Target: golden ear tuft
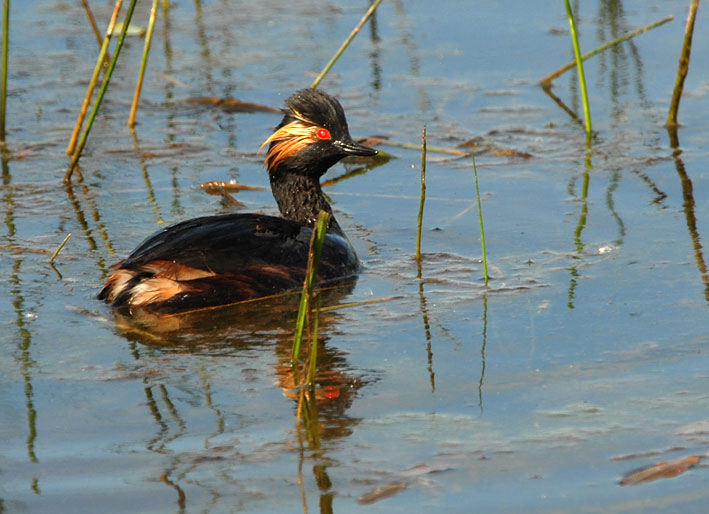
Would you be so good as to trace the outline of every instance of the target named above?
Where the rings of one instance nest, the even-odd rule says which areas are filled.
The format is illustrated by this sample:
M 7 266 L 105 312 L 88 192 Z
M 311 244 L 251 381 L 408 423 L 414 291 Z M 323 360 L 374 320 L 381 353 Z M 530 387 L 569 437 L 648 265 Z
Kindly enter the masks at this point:
M 295 120 L 281 127 L 277 130 L 268 138 L 264 142 L 259 149 L 259 151 L 265 146 L 273 142 L 276 142 L 269 150 L 266 156 L 266 164 L 268 169 L 274 169 L 284 161 L 300 152 L 309 145 L 318 142 L 317 132 L 320 127 L 308 120 L 296 111 L 291 111 L 291 115 Z

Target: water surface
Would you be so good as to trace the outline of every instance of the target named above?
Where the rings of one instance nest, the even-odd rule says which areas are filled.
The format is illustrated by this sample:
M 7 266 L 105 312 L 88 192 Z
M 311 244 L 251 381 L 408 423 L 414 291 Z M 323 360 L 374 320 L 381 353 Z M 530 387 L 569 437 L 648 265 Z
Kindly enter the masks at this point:
M 421 277 L 414 259 L 421 154 L 415 150 L 381 146 L 395 158 L 327 188 L 338 217 L 366 266 L 356 282 L 328 294 L 329 304 L 395 296 L 396 300 L 323 314 L 320 391 L 312 417 L 318 433 L 296 430 L 296 402 L 287 365 L 294 315 L 291 300 L 136 327 L 94 299 L 112 265 L 158 227 L 199 215 L 238 211 L 276 212 L 269 190 L 238 193 L 239 207 L 204 193 L 198 185 L 213 179 L 267 187 L 259 146 L 280 119 L 270 112 L 234 113 L 186 101 L 195 97 L 233 97 L 278 108 L 295 89 L 308 86 L 361 16 L 368 3 L 278 2 L 171 2 L 169 14 L 160 13 L 134 138 L 125 126 L 143 41 L 130 37 L 81 162 L 82 182 L 60 183 L 68 162 L 64 151 L 95 59 L 96 45 L 80 4 L 34 0 L 12 7 L 8 158 L 3 163 L 3 230 L 0 236 L 2 355 L 0 359 L 0 512 L 296 512 L 304 509 L 327 512 L 373 511 L 530 512 L 702 512 L 707 502 L 708 474 L 701 465 L 678 477 L 631 487 L 617 485 L 623 474 L 640 467 L 707 452 L 707 304 L 709 292 L 703 243 L 709 217 L 707 159 L 707 31 L 698 30 L 680 113 L 680 154 L 672 150 L 664 125 L 683 33 L 687 2 L 600 2 L 576 6 L 584 50 L 673 13 L 676 20 L 590 60 L 586 67 L 595 136 L 587 153 L 576 76 L 572 71 L 554 81 L 555 102 L 536 82 L 572 58 L 564 9 L 556 2 L 487 2 L 462 12 L 458 2 L 385 2 L 321 86 L 343 101 L 352 134 L 417 144 L 425 123 L 429 145 L 454 149 L 472 140 L 482 151 L 477 157 L 492 282 L 484 289 L 472 162 L 429 152 Z M 51 269 L 47 259 L 69 231 L 73 235 Z M 111 13 L 109 3 L 91 2 L 101 26 Z M 350 162 L 333 168 L 325 178 L 335 178 L 362 165 Z M 139 5 L 133 23 L 146 24 L 149 5 Z M 706 13 L 700 9 L 696 27 L 706 26 Z

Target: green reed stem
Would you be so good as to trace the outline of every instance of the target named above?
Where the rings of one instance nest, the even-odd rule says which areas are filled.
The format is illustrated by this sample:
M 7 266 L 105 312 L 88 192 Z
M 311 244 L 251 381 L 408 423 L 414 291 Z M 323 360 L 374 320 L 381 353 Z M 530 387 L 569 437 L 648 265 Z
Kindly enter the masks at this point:
M 66 154 L 73 155 L 75 150 L 80 130 L 83 124 L 86 113 L 101 70 L 103 61 L 108 57 L 108 49 L 113 33 L 119 12 L 121 8 L 123 0 L 117 0 L 100 49 L 98 58 L 81 107 L 73 132 L 66 150 Z M 110 67 L 110 60 L 108 64 Z
M 67 235 L 54 252 L 51 256 L 49 260 L 49 264 L 52 265 L 55 259 L 63 248 L 71 236 L 73 234 L 69 233 Z
M 70 181 L 71 176 L 83 150 L 89 133 L 91 129 L 109 83 L 123 44 L 137 0 L 131 0 L 126 15 L 115 50 L 108 68 L 105 74 L 99 91 L 88 120 L 87 125 L 79 141 L 78 146 L 74 152 L 71 163 L 65 175 L 64 180 L 66 182 Z M 99 64 L 102 59 L 99 55 Z
M 6 135 L 6 111 L 7 89 L 8 60 L 9 40 L 9 26 L 10 4 L 10 0 L 3 0 L 3 27 L 1 67 L 0 74 L 0 141 L 5 143 Z
M 135 118 L 142 87 L 144 75 L 147 63 L 153 32 L 157 14 L 158 4 L 158 0 L 153 0 L 153 2 L 149 16 L 149 20 L 140 67 L 139 76 L 137 81 L 128 122 L 128 126 L 133 127 L 135 124 Z
M 421 255 L 421 243 L 422 225 L 426 191 L 425 177 L 426 167 L 426 126 L 424 126 L 422 133 L 422 145 L 421 147 L 422 151 L 421 164 L 421 177 L 420 181 L 421 185 L 419 210 L 418 214 L 417 229 L 416 254 L 416 258 L 420 263 Z
M 569 0 L 565 0 L 565 4 L 570 27 L 575 57 L 579 75 L 579 79 L 582 96 L 586 131 L 589 135 L 592 131 L 590 112 L 584 71 L 575 23 Z
M 342 44 L 335 54 L 316 78 L 311 86 L 314 90 L 319 84 L 354 38 L 374 12 L 382 1 L 383 0 L 376 0 L 370 7 L 358 24 L 352 31 Z
M 319 319 L 320 315 L 321 299 L 320 295 L 317 295 L 315 302 L 315 317 L 313 321 L 312 339 L 310 353 L 309 366 L 307 376 L 306 383 L 310 385 L 314 385 L 317 360 L 318 337 L 319 325 Z
M 330 218 L 330 214 L 324 211 L 320 211 L 316 225 L 311 238 L 306 274 L 300 300 L 292 350 L 292 357 L 291 362 L 294 367 L 297 364 L 302 340 L 302 335 L 306 317 L 310 309 L 314 285 L 317 273 L 322 249 Z
M 678 111 L 684 83 L 689 67 L 694 24 L 698 7 L 698 0 L 692 0 L 688 16 L 685 33 L 673 94 L 666 124 L 669 127 L 676 127 Z
M 593 50 L 583 55 L 580 59 L 583 61 L 609 48 L 629 39 L 655 28 L 673 20 L 674 16 L 670 15 L 656 22 L 631 32 L 625 34 L 609 42 L 604 44 Z M 576 65 L 576 61 L 575 60 L 560 68 L 538 82 L 541 86 L 547 84 Z
M 477 167 L 474 154 L 472 154 L 472 159 L 474 172 L 477 203 L 479 221 L 480 225 L 481 244 L 482 250 L 482 255 L 484 274 L 484 284 L 486 288 L 488 285 L 488 271 L 485 242 L 483 218 L 481 203 L 481 199 L 479 187 Z

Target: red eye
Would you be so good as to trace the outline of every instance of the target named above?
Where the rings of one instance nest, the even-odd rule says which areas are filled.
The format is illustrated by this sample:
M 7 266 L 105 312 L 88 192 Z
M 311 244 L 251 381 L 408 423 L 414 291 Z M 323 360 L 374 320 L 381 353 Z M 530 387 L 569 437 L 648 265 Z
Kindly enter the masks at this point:
M 321 128 L 317 130 L 316 135 L 318 139 L 323 140 L 327 140 L 331 139 L 331 136 L 330 131 L 324 128 Z

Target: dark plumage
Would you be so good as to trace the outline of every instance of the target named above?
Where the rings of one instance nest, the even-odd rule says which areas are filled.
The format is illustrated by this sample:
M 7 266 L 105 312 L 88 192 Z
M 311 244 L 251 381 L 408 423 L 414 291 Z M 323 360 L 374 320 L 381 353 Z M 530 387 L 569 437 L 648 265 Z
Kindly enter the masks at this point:
M 343 108 L 335 98 L 317 90 L 303 89 L 287 99 L 284 118 L 264 144 L 269 146 L 266 159 L 272 190 L 282 217 L 253 214 L 234 214 L 196 218 L 173 225 L 147 238 L 124 260 L 117 264 L 98 297 L 116 307 L 141 308 L 172 312 L 231 303 L 275 294 L 302 286 L 313 225 L 320 210 L 332 211 L 320 188 L 319 178 L 333 165 L 347 155 L 373 156 L 377 151 L 354 142 L 350 137 Z M 353 248 L 332 216 L 322 254 L 318 276 L 320 282 L 341 279 L 355 274 L 360 266 Z

